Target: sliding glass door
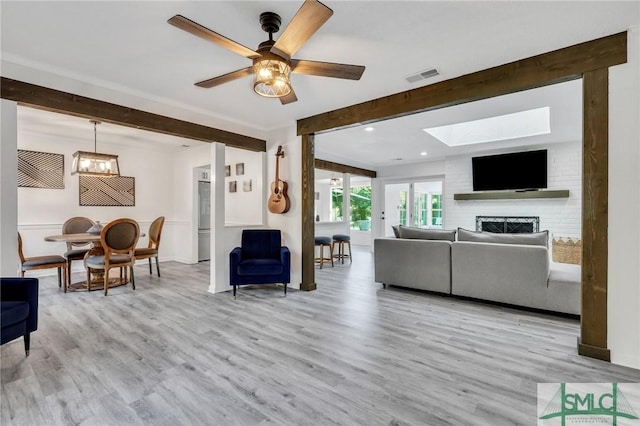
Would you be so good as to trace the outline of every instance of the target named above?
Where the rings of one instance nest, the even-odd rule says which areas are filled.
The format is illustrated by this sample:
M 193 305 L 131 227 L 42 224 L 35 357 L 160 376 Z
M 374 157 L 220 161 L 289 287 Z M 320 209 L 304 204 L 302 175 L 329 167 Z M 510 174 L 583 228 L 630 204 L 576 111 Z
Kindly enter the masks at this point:
M 382 215 L 385 236 L 394 236 L 392 226 L 399 225 L 426 228 L 441 228 L 443 215 L 442 180 L 421 180 L 419 181 L 409 181 L 394 183 L 388 183 L 384 185 L 384 208 Z

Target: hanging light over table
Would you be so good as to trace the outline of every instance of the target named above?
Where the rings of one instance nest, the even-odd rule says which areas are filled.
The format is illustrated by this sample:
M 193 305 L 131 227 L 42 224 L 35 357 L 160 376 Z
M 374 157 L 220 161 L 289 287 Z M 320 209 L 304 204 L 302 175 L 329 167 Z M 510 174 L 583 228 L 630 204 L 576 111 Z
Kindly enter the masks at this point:
M 94 125 L 94 152 L 78 151 L 73 154 L 72 170 L 71 175 L 78 174 L 78 175 L 107 177 L 120 176 L 118 161 L 118 156 L 110 154 L 97 153 L 97 124 L 101 123 L 92 119 L 91 121 Z

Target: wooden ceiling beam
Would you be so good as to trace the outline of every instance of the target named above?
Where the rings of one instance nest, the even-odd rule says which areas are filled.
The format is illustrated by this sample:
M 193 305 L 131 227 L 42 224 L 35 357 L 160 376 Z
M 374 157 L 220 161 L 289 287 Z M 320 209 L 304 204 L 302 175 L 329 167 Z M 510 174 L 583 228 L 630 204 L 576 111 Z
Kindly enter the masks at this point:
M 316 169 L 320 169 L 340 173 L 349 173 L 353 175 L 359 176 L 363 176 L 373 178 L 377 177 L 376 171 L 365 169 L 355 167 L 339 163 L 332 162 L 325 160 L 317 159 L 317 157 L 314 161 L 314 166 Z
M 20 105 L 91 119 L 95 119 L 105 122 L 205 142 L 219 142 L 232 147 L 254 151 L 266 151 L 266 141 L 259 139 L 177 119 L 122 106 L 12 79 L 1 77 L 1 96 L 4 99 L 15 101 Z
M 407 115 L 511 93 L 580 78 L 582 73 L 621 64 L 627 62 L 627 32 L 617 34 L 531 57 L 448 80 L 421 87 L 298 120 L 297 125 L 297 134 L 301 135 L 339 129 Z

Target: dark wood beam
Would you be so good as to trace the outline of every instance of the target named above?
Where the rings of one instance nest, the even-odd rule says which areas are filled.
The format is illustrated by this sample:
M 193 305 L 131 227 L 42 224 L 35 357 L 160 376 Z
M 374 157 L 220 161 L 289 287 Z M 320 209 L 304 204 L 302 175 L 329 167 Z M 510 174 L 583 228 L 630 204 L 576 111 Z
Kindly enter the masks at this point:
M 608 262 L 608 112 L 608 68 L 585 72 L 583 78 L 583 204 L 582 241 L 583 245 L 582 262 L 581 338 L 578 345 L 578 352 L 583 355 L 610 361 L 610 352 L 607 346 L 607 300 L 608 284 L 607 280 Z
M 302 135 L 301 158 L 302 156 L 302 177 L 301 175 L 302 187 L 301 218 L 302 224 L 302 281 L 300 285 L 301 290 L 306 290 L 308 291 L 316 289 L 315 276 L 315 263 L 314 259 L 315 243 L 315 233 L 314 210 L 315 199 L 314 195 L 315 189 L 314 162 L 314 134 Z
M 370 177 L 371 178 L 376 178 L 378 174 L 374 171 L 355 167 L 339 163 L 332 162 L 325 160 L 317 159 L 317 157 L 314 161 L 314 168 L 319 169 L 326 170 L 339 173 L 349 173 L 353 175 Z
M 206 142 L 220 142 L 228 146 L 255 151 L 266 151 L 266 142 L 263 140 L 173 118 L 147 112 L 65 92 L 7 78 L 2 76 L 0 93 L 2 98 L 14 101 L 21 105 L 87 118 L 124 126 Z
M 506 94 L 578 78 L 582 73 L 624 63 L 627 59 L 627 33 L 623 32 L 506 64 L 437 83 L 406 91 L 299 120 L 297 124 L 298 135 L 338 129 L 406 115 Z

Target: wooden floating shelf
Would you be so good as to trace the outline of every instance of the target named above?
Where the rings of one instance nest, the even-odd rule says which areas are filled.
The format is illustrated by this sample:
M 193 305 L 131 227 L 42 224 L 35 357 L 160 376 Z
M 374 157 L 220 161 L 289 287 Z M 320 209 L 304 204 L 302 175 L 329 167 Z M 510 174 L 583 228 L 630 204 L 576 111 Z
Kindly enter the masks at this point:
M 569 190 L 538 190 L 536 191 L 506 191 L 486 192 L 464 193 L 460 193 L 454 194 L 454 200 L 482 200 L 505 199 L 525 199 L 548 198 L 569 198 Z

